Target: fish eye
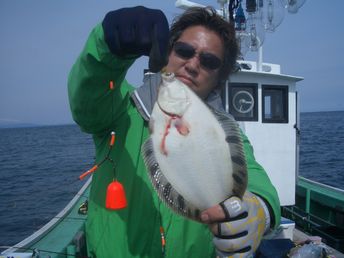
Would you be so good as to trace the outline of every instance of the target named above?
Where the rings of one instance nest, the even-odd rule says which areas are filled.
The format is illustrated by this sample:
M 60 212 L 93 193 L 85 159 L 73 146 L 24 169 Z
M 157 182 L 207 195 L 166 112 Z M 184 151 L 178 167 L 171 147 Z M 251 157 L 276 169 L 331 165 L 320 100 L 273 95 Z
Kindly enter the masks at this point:
M 170 72 L 166 72 L 162 73 L 163 78 L 166 79 L 170 80 L 174 79 L 175 75 L 174 77 L 174 73 Z

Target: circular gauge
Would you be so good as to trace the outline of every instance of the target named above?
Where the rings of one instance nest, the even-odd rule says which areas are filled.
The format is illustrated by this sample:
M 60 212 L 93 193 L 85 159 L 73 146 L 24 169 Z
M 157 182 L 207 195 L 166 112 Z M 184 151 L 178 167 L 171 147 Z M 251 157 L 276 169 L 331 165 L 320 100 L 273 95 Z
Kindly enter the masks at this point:
M 253 109 L 254 105 L 254 99 L 251 93 L 245 90 L 242 90 L 235 93 L 232 100 L 232 104 L 235 110 L 240 113 L 247 113 L 251 111 Z

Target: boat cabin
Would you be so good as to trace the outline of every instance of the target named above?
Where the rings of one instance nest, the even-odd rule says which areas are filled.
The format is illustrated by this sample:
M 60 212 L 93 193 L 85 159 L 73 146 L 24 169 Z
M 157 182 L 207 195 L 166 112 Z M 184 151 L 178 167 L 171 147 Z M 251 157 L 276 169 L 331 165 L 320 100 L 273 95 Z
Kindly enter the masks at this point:
M 242 130 L 248 137 L 254 149 L 256 160 L 264 167 L 278 192 L 280 200 L 282 206 L 295 204 L 295 187 L 298 174 L 299 134 L 299 113 L 296 83 L 303 78 L 281 74 L 281 70 L 279 65 L 246 61 L 239 61 L 240 70 L 230 76 L 230 79 L 222 92 L 222 96 L 225 110 L 234 116 L 239 123 Z

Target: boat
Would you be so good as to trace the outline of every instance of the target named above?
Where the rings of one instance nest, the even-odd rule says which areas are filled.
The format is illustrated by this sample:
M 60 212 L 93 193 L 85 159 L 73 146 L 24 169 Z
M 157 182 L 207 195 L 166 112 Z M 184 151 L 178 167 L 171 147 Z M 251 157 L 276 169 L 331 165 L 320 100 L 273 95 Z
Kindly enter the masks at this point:
M 277 190 L 280 198 L 282 217 L 281 226 L 284 232 L 279 236 L 292 239 L 296 238 L 300 239 L 301 234 L 304 239 L 308 236 L 319 236 L 324 244 L 329 246 L 336 257 L 344 257 L 344 207 L 344 190 L 307 179 L 299 175 L 300 122 L 299 102 L 297 88 L 297 82 L 302 81 L 302 77 L 287 75 L 281 73 L 280 65 L 259 62 L 239 61 L 240 71 L 232 76 L 222 95 L 226 111 L 232 114 L 239 123 L 242 129 L 251 141 L 257 161 L 264 167 Z
M 300 119 L 299 102 L 297 83 L 304 78 L 282 73 L 280 65 L 262 62 L 262 56 L 260 52 L 258 61 L 238 60 L 238 71 L 232 75 L 223 90 L 222 95 L 225 110 L 233 115 L 253 145 L 257 161 L 264 167 L 278 192 L 281 204 L 282 218 L 280 229 L 272 238 L 289 239 L 296 242 L 312 240 L 312 236 L 319 236 L 321 240 L 335 257 L 344 257 L 344 203 L 344 190 L 325 185 L 299 176 Z M 43 227 L 32 235 L 1 253 L 0 257 L 16 257 L 20 258 L 37 257 L 87 257 L 86 237 L 84 224 L 87 218 L 87 199 L 91 183 L 91 176 L 81 189 L 65 208 Z M 184 0 L 177 0 L 177 4 L 182 8 L 187 8 L 191 2 Z M 219 1 L 223 5 L 226 1 Z
M 2 252 L 0 256 L 2 258 L 25 258 L 68 257 L 87 257 L 85 233 L 84 227 L 87 216 L 87 201 L 92 179 L 90 177 L 70 202 L 65 206 L 66 207 L 40 229 L 20 242 Z

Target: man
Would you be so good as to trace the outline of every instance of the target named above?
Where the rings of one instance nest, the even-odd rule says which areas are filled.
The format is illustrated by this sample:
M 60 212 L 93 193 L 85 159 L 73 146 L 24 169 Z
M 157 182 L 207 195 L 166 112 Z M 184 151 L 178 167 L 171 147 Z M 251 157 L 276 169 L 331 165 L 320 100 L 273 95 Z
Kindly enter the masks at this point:
M 279 224 L 280 217 L 278 196 L 266 173 L 256 162 L 247 138 L 243 135 L 244 146 L 249 176 L 248 190 L 242 200 L 236 197 L 229 198 L 222 203 L 202 212 L 201 217 L 204 224 L 188 220 L 172 212 L 168 207 L 161 203 L 150 182 L 140 153 L 141 145 L 149 136 L 148 124 L 150 113 L 155 102 L 160 76 L 159 72 L 145 79 L 143 86 L 135 90 L 125 79 L 126 72 L 138 56 L 145 55 L 151 57 L 150 65 L 157 71 L 165 65 L 166 51 L 168 55 L 166 70 L 173 73 L 207 103 L 217 109 L 221 109 L 221 101 L 217 91 L 223 80 L 228 77 L 234 65 L 237 52 L 234 29 L 211 9 L 195 8 L 189 9 L 175 21 L 171 28 L 170 35 L 166 18 L 161 11 L 139 7 L 122 9 L 108 13 L 101 24 L 93 30 L 82 53 L 71 71 L 69 79 L 69 93 L 71 109 L 75 120 L 85 132 L 93 134 L 96 151 L 96 162 L 100 162 L 107 155 L 110 132 L 116 131 L 116 142 L 110 154 L 115 166 L 115 172 L 111 162 L 105 162 L 94 174 L 91 187 L 86 233 L 89 256 L 97 257 L 213 257 L 217 254 L 222 257 L 249 257 L 257 248 L 264 232 Z M 115 178 L 124 185 L 129 206 L 122 210 L 112 211 L 105 208 L 106 187 Z M 167 246 L 162 245 L 160 228 L 164 229 L 164 236 Z M 109 82 L 114 82 L 115 89 L 109 90 Z

